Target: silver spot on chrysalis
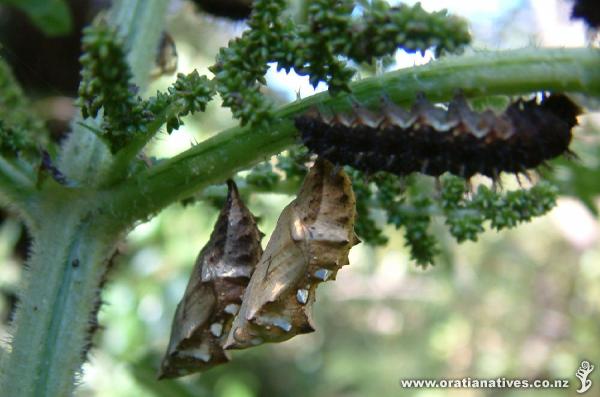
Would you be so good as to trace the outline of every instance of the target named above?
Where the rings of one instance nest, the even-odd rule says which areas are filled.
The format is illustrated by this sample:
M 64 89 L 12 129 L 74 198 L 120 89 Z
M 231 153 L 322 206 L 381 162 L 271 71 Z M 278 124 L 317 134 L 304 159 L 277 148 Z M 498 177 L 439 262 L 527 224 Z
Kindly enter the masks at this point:
M 307 303 L 308 299 L 309 291 L 306 289 L 298 289 L 296 293 L 296 298 L 299 303 L 303 305 Z

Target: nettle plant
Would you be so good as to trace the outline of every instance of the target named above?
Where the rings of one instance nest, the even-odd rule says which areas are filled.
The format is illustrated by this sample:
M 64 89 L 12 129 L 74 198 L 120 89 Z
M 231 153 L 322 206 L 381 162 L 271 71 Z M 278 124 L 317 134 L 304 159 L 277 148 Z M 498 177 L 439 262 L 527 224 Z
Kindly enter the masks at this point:
M 384 222 L 404 230 L 406 243 L 417 264 L 432 263 L 438 248 L 429 228 L 432 217 L 442 217 L 457 241 L 476 240 L 487 220 L 494 229 L 509 228 L 546 212 L 554 205 L 558 190 L 544 181 L 515 191 L 468 186 L 470 176 L 480 171 L 499 183 L 499 171 L 521 174 L 553 157 L 567 152 L 578 109 L 562 92 L 600 96 L 600 52 L 593 48 L 559 49 L 534 48 L 455 55 L 470 44 L 467 22 L 445 12 L 427 13 L 419 5 L 391 7 L 382 1 L 308 0 L 302 17 L 291 17 L 285 0 L 256 0 L 247 21 L 248 29 L 217 54 L 211 76 L 179 75 L 171 88 L 147 99 L 141 99 L 159 43 L 168 1 L 116 1 L 112 9 L 84 31 L 79 106 L 81 114 L 72 121 L 72 131 L 59 146 L 52 143 L 5 64 L 0 68 L 0 194 L 3 204 L 24 221 L 33 240 L 10 341 L 2 355 L 1 389 L 13 396 L 70 396 L 92 341 L 103 286 L 117 245 L 133 227 L 152 218 L 166 206 L 194 197 L 201 199 L 204 188 L 223 183 L 241 170 L 252 170 L 237 178 L 248 192 L 297 191 L 316 155 L 320 155 L 294 202 L 287 207 L 264 254 L 256 240 L 261 238 L 232 181 L 226 203 L 206 251 L 250 262 L 266 279 L 251 280 L 241 308 L 205 302 L 195 325 L 176 318 L 169 353 L 188 353 L 188 362 L 176 355 L 165 358 L 164 376 L 178 376 L 199 361 L 209 362 L 214 348 L 245 346 L 287 339 L 286 335 L 312 331 L 302 305 L 314 301 L 314 283 L 331 277 L 326 262 L 345 265 L 349 248 L 360 241 L 377 245 L 386 243 L 381 220 L 374 219 L 373 209 L 385 214 Z M 186 115 L 202 112 L 218 94 L 240 123 L 169 159 L 149 160 L 141 155 L 145 147 L 156 135 L 177 130 Z M 275 108 L 263 91 L 268 64 L 309 77 L 311 84 L 327 83 L 328 91 Z M 394 53 L 398 48 L 412 53 L 433 49 L 438 59 L 425 65 L 357 79 L 356 69 Z M 531 96 L 541 92 L 553 94 L 539 102 L 515 102 L 503 113 L 475 113 L 467 103 L 496 103 L 506 97 Z M 189 325 L 215 337 L 207 351 L 185 343 L 177 324 Z M 223 323 L 207 324 L 215 307 L 237 316 L 230 335 L 224 335 Z M 242 296 L 239 283 L 217 278 L 213 285 L 226 295 L 236 287 L 238 303 Z M 264 255 L 269 252 L 283 275 L 276 284 Z M 274 291 L 294 279 L 294 294 L 277 295 Z M 243 242 L 226 226 L 241 221 L 239 235 L 255 240 Z M 307 268 L 317 265 L 309 274 L 284 275 Z M 251 277 L 247 270 L 235 270 L 237 276 Z M 374 153 L 381 141 L 388 149 Z M 447 108 L 432 106 L 452 100 Z M 278 252 L 291 255 L 288 263 Z

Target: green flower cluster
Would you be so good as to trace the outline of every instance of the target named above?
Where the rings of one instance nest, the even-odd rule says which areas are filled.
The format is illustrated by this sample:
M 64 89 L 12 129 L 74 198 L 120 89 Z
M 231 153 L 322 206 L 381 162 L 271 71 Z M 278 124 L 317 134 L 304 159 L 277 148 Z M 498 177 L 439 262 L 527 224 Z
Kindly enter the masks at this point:
M 347 66 L 339 57 L 339 55 L 346 55 L 345 47 L 352 44 L 348 43 L 352 38 L 352 21 L 351 14 L 354 8 L 352 1 L 314 0 L 308 5 L 308 24 L 298 27 L 296 43 L 288 43 L 289 50 L 294 54 L 294 60 L 291 64 L 286 58 L 277 60 L 279 68 L 284 68 L 287 72 L 292 67 L 299 75 L 308 75 L 310 83 L 315 87 L 321 80 L 328 84 L 330 93 L 334 94 L 344 91 L 349 91 L 348 84 L 355 71 Z
M 272 190 L 281 180 L 280 175 L 274 171 L 274 167 L 271 163 L 267 161 L 259 164 L 252 169 L 248 174 L 245 179 L 247 184 L 261 189 Z
M 31 109 L 31 106 L 14 77 L 12 72 L 6 63 L 0 60 L 0 110 L 0 153 L 5 156 L 10 157 L 25 155 L 36 155 L 38 152 L 37 145 L 46 145 L 49 141 L 47 132 L 44 128 L 44 124 L 35 114 Z
M 470 42 L 470 37 L 467 26 L 464 20 L 458 17 L 449 15 L 446 10 L 430 13 L 422 9 L 420 3 L 410 6 L 403 4 L 390 8 L 386 2 L 375 1 L 365 13 L 363 18 L 353 26 L 351 39 L 341 43 L 345 55 L 358 62 L 370 61 L 372 57 L 380 57 L 392 53 L 398 46 L 408 52 L 422 52 L 429 48 L 434 48 L 437 57 L 444 52 L 460 52 L 463 46 Z
M 540 182 L 531 188 L 504 192 L 497 192 L 483 185 L 479 186 L 476 192 L 469 194 L 464 179 L 452 176 L 446 176 L 442 178 L 438 193 L 418 186 L 415 178 L 407 178 L 404 182 L 396 176 L 380 172 L 368 179 L 358 171 L 350 170 L 357 199 L 357 210 L 358 216 L 356 230 L 361 239 L 369 244 L 380 245 L 387 243 L 380 226 L 374 218 L 373 208 L 385 210 L 385 223 L 404 229 L 406 244 L 410 249 L 412 259 L 424 266 L 433 263 L 438 250 L 436 239 L 428 230 L 433 216 L 444 216 L 451 235 L 460 243 L 467 240 L 476 241 L 479 234 L 484 231 L 484 223 L 488 220 L 491 227 L 496 230 L 510 228 L 544 214 L 554 207 L 558 191 L 554 186 L 546 182 Z
M 418 186 L 414 177 L 401 178 L 395 175 L 381 172 L 367 177 L 359 171 L 352 169 L 347 169 L 353 181 L 353 187 L 357 201 L 357 221 L 355 229 L 360 238 L 367 243 L 374 245 L 384 245 L 388 241 L 380 225 L 383 222 L 394 226 L 398 229 L 403 228 L 405 232 L 405 243 L 411 253 L 411 258 L 423 266 L 433 263 L 435 256 L 438 252 L 436 239 L 429 231 L 430 221 L 435 209 L 435 203 L 431 195 Z M 377 213 L 384 213 L 383 220 L 378 222 L 376 219 Z
M 310 156 L 305 147 L 297 147 L 289 150 L 277 156 L 277 160 L 274 165 L 269 161 L 263 162 L 252 168 L 245 177 L 246 184 L 255 188 L 260 191 L 274 191 L 284 181 L 301 181 L 307 173 L 308 169 L 305 164 L 309 159 Z
M 223 105 L 230 108 L 234 117 L 240 119 L 243 124 L 249 123 L 256 125 L 268 119 L 270 107 L 260 90 L 260 84 L 267 84 L 264 77 L 268 69 L 267 63 L 272 61 L 272 54 L 282 42 L 291 39 L 288 35 L 290 26 L 281 16 L 286 6 L 286 0 L 257 0 L 253 6 L 253 11 L 248 21 L 249 29 L 240 37 L 230 42 L 228 48 L 222 48 L 217 57 L 217 62 L 209 70 L 215 74 L 216 88 L 223 100 Z
M 391 7 L 382 1 L 373 1 L 369 7 L 362 10 L 362 17 L 353 17 L 354 2 L 349 0 L 311 0 L 307 8 L 307 24 L 297 24 L 283 14 L 287 3 L 282 0 L 258 0 L 248 21 L 249 29 L 240 37 L 230 42 L 228 47 L 221 50 L 211 70 L 215 75 L 217 90 L 223 98 L 224 105 L 231 108 L 233 115 L 241 120 L 242 125 L 248 123 L 257 125 L 269 120 L 270 104 L 260 92 L 260 86 L 266 82 L 264 78 L 269 62 L 277 63 L 277 67 L 288 72 L 293 68 L 299 75 L 307 75 L 311 84 L 315 86 L 322 81 L 328 84 L 330 93 L 334 94 L 349 90 L 348 83 L 355 73 L 342 58 L 350 59 L 356 62 L 368 62 L 375 58 L 393 53 L 398 47 L 410 51 L 423 51 L 433 46 L 438 54 L 444 51 L 457 51 L 470 40 L 466 22 L 455 17 L 448 16 L 445 12 L 427 13 L 419 5 Z
M 158 119 L 166 120 L 166 126 L 168 134 L 179 128 L 183 123 L 181 118 L 199 111 L 204 111 L 208 103 L 212 98 L 215 92 L 210 82 L 206 76 L 200 76 L 198 72 L 195 70 L 188 75 L 178 74 L 176 82 L 172 86 L 168 88 L 168 93 L 157 92 L 156 96 L 152 98 L 148 101 L 147 108 L 152 114 L 159 115 L 164 115 Z
M 81 80 L 78 92 L 78 103 L 84 118 L 97 116 L 102 107 L 103 113 L 102 138 L 106 141 L 112 152 L 116 152 L 130 141 L 134 135 L 144 131 L 144 126 L 152 119 L 152 115 L 145 110 L 142 100 L 137 95 L 137 88 L 130 83 L 132 76 L 126 60 L 124 45 L 115 28 L 110 27 L 106 22 L 100 20 L 84 29 L 82 44 L 83 55 L 79 58 L 82 65 Z
M 137 88 L 131 84 L 131 72 L 125 58 L 124 44 L 115 29 L 100 21 L 85 29 L 83 40 L 83 54 L 81 58 L 82 68 L 78 103 L 84 118 L 97 116 L 100 110 L 103 109 L 102 138 L 106 141 L 113 154 L 125 146 L 138 134 L 150 134 L 156 131 L 157 126 L 151 131 L 148 127 L 158 119 L 160 125 L 165 121 L 168 133 L 180 127 L 182 123 L 181 118 L 192 113 L 205 110 L 206 105 L 212 98 L 214 91 L 210 82 L 206 76 L 201 76 L 195 71 L 187 75 L 179 74 L 175 83 L 168 89 L 168 93 L 158 92 L 156 96 L 144 102 L 137 94 Z
M 434 263 L 434 257 L 438 254 L 437 239 L 429 232 L 429 228 L 431 220 L 431 212 L 435 208 L 433 199 L 423 194 L 419 194 L 414 197 L 410 197 L 410 201 L 401 200 L 398 205 L 388 208 L 388 223 L 392 224 L 398 229 L 403 227 L 405 232 L 405 244 L 410 250 L 411 258 L 417 262 L 417 264 L 424 267 Z
M 446 217 L 446 222 L 452 235 L 453 235 L 459 243 L 467 240 L 476 241 L 479 233 L 483 231 L 482 222 L 489 221 L 492 229 L 499 230 L 515 227 L 520 223 L 529 221 L 533 218 L 545 214 L 555 206 L 558 191 L 555 186 L 547 182 L 540 182 L 531 188 L 512 191 L 500 194 L 483 185 L 479 186 L 477 191 L 467 200 L 465 182 L 456 177 L 446 177 L 444 183 L 441 196 L 441 206 Z
M 28 131 L 20 126 L 18 125 L 13 126 L 7 125 L 4 120 L 0 120 L 0 152 L 2 155 L 11 156 L 18 155 L 23 152 L 31 152 L 34 148 L 34 143 Z
M 346 166 L 346 171 L 353 182 L 353 188 L 356 198 L 357 222 L 354 229 L 362 241 L 376 246 L 385 245 L 388 241 L 381 228 L 379 227 L 372 210 L 377 208 L 381 208 L 381 201 L 392 202 L 403 193 L 404 187 L 401 179 L 391 177 L 387 174 L 381 173 L 371 176 L 377 180 L 371 183 L 362 172 Z

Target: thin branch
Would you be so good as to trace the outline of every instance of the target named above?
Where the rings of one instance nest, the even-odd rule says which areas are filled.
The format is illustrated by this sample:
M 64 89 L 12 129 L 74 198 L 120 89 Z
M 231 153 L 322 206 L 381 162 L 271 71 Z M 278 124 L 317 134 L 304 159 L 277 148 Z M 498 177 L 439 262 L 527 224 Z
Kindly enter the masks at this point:
M 105 181 L 103 181 L 103 186 L 110 186 L 126 178 L 133 161 L 150 140 L 153 139 L 170 115 L 175 114 L 179 111 L 179 105 L 177 102 L 170 105 L 167 109 L 157 116 L 157 120 L 149 124 L 146 132 L 135 137 L 131 142 L 117 153 L 114 157 L 110 167 L 106 173 Z
M 352 84 L 352 97 L 340 96 L 333 98 L 323 93 L 286 105 L 276 112 L 275 122 L 266 129 L 252 129 L 248 127 L 231 128 L 113 188 L 108 196 L 110 212 L 125 223 L 144 219 L 171 203 L 187 197 L 211 184 L 222 182 L 240 169 L 246 169 L 297 142 L 296 131 L 293 124 L 293 117 L 316 105 L 338 111 L 348 110 L 355 99 L 364 104 L 376 106 L 384 95 L 399 104 L 410 104 L 418 92 L 423 92 L 431 101 L 447 101 L 460 89 L 468 97 L 525 94 L 542 90 L 581 93 L 595 95 L 600 94 L 600 51 L 596 49 L 528 49 L 497 52 L 484 52 L 464 57 L 452 57 L 423 66 L 405 69 L 366 79 Z

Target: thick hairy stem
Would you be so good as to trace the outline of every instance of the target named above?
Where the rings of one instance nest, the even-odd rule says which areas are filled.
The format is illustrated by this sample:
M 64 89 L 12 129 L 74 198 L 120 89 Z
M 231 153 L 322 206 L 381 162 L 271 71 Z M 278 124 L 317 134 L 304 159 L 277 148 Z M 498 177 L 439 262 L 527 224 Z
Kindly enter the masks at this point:
M 70 183 L 87 188 L 69 189 L 52 184 L 45 184 L 32 198 L 28 209 L 31 215 L 28 224 L 34 242 L 20 296 L 20 304 L 17 309 L 10 354 L 3 356 L 0 377 L 0 390 L 16 397 L 70 396 L 75 386 L 77 373 L 85 359 L 85 353 L 94 325 L 101 285 L 116 243 L 128 226 L 110 219 L 101 209 L 106 208 L 102 192 L 93 191 L 93 187 L 101 184 L 112 159 L 103 143 L 89 130 L 75 123 L 75 127 L 67 142 L 62 146 L 58 165 Z M 110 21 L 119 26 L 135 56 L 132 68 L 137 83 L 143 83 L 158 45 L 158 41 L 168 0 L 121 0 L 115 2 Z M 0 173 L 4 165 L 0 163 Z
M 90 209 L 91 202 L 87 203 L 69 195 L 43 205 L 40 213 L 45 213 L 45 219 L 38 225 L 33 225 L 32 229 L 35 239 L 31 255 L 27 263 L 28 270 L 25 274 L 24 287 L 20 295 L 20 301 L 15 320 L 16 327 L 9 357 L 3 363 L 0 390 L 10 390 L 10 396 L 69 396 L 74 388 L 77 373 L 85 357 L 84 350 L 88 344 L 95 320 L 90 315 L 96 311 L 99 301 L 99 287 L 107 270 L 107 264 L 120 234 L 115 230 L 104 228 Z
M 449 58 L 420 67 L 405 69 L 366 79 L 352 84 L 353 99 L 365 104 L 376 105 L 384 95 L 398 103 L 410 104 L 418 92 L 423 92 L 433 101 L 449 100 L 459 88 L 468 97 L 522 94 L 543 90 L 600 94 L 600 51 L 593 49 L 526 49 L 500 52 L 479 53 L 475 55 Z M 314 105 L 340 110 L 348 110 L 353 102 L 346 96 L 331 97 L 323 93 L 292 103 L 280 109 L 268 129 L 234 128 L 227 130 L 115 187 L 111 192 L 112 201 L 111 212 L 118 218 L 127 223 L 146 218 L 172 202 L 187 197 L 211 184 L 221 182 L 239 170 L 247 168 L 283 150 L 298 141 L 292 118 Z

